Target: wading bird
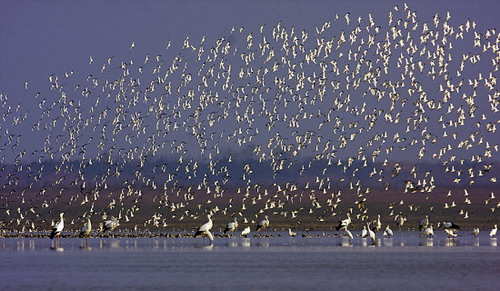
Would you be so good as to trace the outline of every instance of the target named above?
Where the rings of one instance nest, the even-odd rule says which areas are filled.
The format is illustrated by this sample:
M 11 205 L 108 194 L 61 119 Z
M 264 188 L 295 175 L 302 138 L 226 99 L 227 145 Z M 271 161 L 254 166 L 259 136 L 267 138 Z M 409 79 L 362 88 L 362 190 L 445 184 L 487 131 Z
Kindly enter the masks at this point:
M 241 236 L 246 238 L 250 233 L 251 231 L 251 229 L 248 225 L 246 228 L 245 227 L 241 233 Z
M 497 225 L 496 223 L 490 232 L 489 236 L 493 238 L 494 237 L 496 237 L 497 231 L 498 227 L 497 229 Z
M 214 239 L 214 238 L 210 231 L 213 225 L 212 219 L 210 214 L 207 215 L 208 220 L 209 221 L 199 227 L 196 231 L 194 235 L 195 238 L 201 236 L 208 237 L 211 243 Z
M 269 221 L 267 214 L 264 219 L 259 222 L 256 228 L 256 230 L 257 232 L 265 230 L 268 226 L 269 227 L 270 222 Z
M 60 237 L 64 228 L 64 213 L 60 213 L 60 218 L 58 222 L 55 225 L 49 237 L 50 237 L 51 240 L 55 238 L 57 238 L 56 242 L 56 246 L 58 246 Z
M 340 229 L 347 228 L 350 224 L 351 222 L 351 218 L 350 213 L 347 213 L 347 218 L 339 222 L 338 226 L 336 228 L 337 231 L 342 230 Z
M 387 225 L 384 231 L 383 235 L 384 237 L 389 238 L 393 237 L 393 232 L 390 228 L 389 225 Z
M 82 238 L 88 238 L 90 234 L 92 226 L 91 225 L 91 221 L 89 217 L 87 217 L 87 221 L 84 224 L 79 234 L 79 237 Z
M 229 222 L 223 232 L 225 235 L 228 232 L 232 232 L 236 230 L 238 226 L 237 218 L 235 216 L 233 220 L 234 221 Z

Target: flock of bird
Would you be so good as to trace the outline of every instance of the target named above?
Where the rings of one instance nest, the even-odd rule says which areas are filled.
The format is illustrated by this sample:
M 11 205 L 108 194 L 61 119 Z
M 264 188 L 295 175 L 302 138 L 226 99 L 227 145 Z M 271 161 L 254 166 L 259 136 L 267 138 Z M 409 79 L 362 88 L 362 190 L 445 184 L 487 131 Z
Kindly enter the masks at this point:
M 380 230 L 382 226 L 380 219 L 380 214 L 377 219 L 366 224 L 363 228 L 360 235 L 362 239 L 369 238 L 374 246 L 378 243 L 376 235 Z M 208 221 L 196 229 L 193 237 L 208 237 L 212 245 L 215 238 L 211 231 L 213 227 L 213 222 L 211 218 L 211 214 L 207 214 Z M 434 238 L 434 232 L 433 225 L 429 221 L 429 217 L 427 216 L 419 223 L 420 237 L 430 238 Z M 444 222 L 438 224 L 438 228 L 443 228 L 448 238 L 454 238 L 458 237 L 457 231 L 461 227 L 453 222 Z M 354 236 L 348 228 L 351 223 L 351 219 L 348 213 L 346 219 L 339 221 L 336 231 L 344 231 L 343 235 L 351 241 L 354 239 Z M 60 219 L 55 225 L 49 237 L 50 239 L 59 238 L 62 234 L 64 227 L 64 213 L 60 213 Z M 106 220 L 100 230 L 105 233 L 113 231 L 120 224 L 113 216 L 110 220 Z M 78 237 L 88 239 L 92 230 L 91 221 L 89 217 L 83 226 Z M 228 233 L 235 232 L 239 226 L 236 217 L 229 222 L 223 232 L 223 236 L 230 237 Z M 264 219 L 257 224 L 255 231 L 260 232 L 269 227 L 270 222 L 267 214 Z M 383 237 L 387 239 L 393 238 L 394 233 L 388 224 L 383 232 Z M 240 235 L 242 237 L 247 238 L 251 231 L 250 226 L 244 228 Z M 496 239 L 497 229 L 496 223 L 491 230 L 489 236 Z M 479 228 L 474 228 L 471 233 L 476 239 L 479 234 Z M 288 233 L 289 237 L 294 237 L 298 234 L 289 228 Z M 58 239 L 55 246 L 60 247 Z M 303 234 L 304 238 L 309 235 Z
M 480 32 L 475 21 L 468 19 L 463 23 L 454 23 L 449 12 L 423 20 L 405 4 L 389 10 L 387 19 L 376 19 L 371 15 L 338 14 L 312 30 L 289 27 L 280 22 L 271 27 L 265 24 L 254 31 L 233 27 L 227 36 L 211 41 L 204 36 L 198 41 L 187 35 L 181 44 L 168 43 L 160 52 L 136 56 L 141 44 L 134 41 L 130 47 L 131 59 L 89 57 L 88 72 L 69 71 L 48 76 L 49 88 L 39 90 L 26 81 L 22 95 L 34 97 L 27 102 L 1 93 L 0 146 L 0 228 L 35 233 L 53 227 L 51 238 L 58 236 L 64 228 L 63 214 L 58 223 L 53 216 L 62 211 L 75 213 L 69 225 L 85 223 L 80 235 L 86 238 L 92 229 L 91 218 L 102 217 L 101 231 L 111 231 L 121 224 L 134 225 L 133 229 L 157 229 L 187 222 L 198 225 L 198 218 L 208 216 L 208 222 L 196 229 L 195 235 L 212 239 L 213 216 L 227 217 L 229 221 L 223 234 L 238 230 L 238 218 L 243 220 L 242 236 L 248 236 L 253 223 L 257 232 L 268 228 L 270 215 L 301 225 L 307 216 L 321 224 L 336 223 L 338 216 L 348 216 L 336 227 L 352 238 L 348 227 L 353 219 L 363 226 L 363 235 L 373 240 L 385 221 L 393 221 L 400 230 L 408 217 L 440 211 L 453 218 L 463 220 L 487 215 L 496 221 L 500 203 L 494 193 L 497 178 L 499 93 L 496 83 L 500 59 L 500 35 L 494 27 Z M 385 193 L 398 193 L 385 210 L 371 210 L 370 205 L 381 196 L 370 194 L 379 190 Z M 431 237 L 434 229 L 428 218 L 421 228 L 423 236 Z M 441 227 L 452 237 L 456 235 L 456 224 L 442 223 Z M 408 202 L 416 196 L 431 206 L 423 206 Z M 383 235 L 393 236 L 388 225 Z

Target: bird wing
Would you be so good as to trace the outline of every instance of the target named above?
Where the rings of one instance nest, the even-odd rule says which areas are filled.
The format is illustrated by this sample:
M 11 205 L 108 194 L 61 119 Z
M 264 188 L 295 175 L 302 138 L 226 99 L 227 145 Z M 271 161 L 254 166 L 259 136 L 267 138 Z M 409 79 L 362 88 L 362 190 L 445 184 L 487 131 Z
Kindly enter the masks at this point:
M 61 232 L 63 230 L 64 226 L 64 222 L 61 220 L 62 221 L 58 221 L 55 226 L 54 225 L 53 231 L 57 232 Z
M 199 227 L 198 232 L 205 232 L 210 230 L 211 228 L 211 224 L 208 222 Z

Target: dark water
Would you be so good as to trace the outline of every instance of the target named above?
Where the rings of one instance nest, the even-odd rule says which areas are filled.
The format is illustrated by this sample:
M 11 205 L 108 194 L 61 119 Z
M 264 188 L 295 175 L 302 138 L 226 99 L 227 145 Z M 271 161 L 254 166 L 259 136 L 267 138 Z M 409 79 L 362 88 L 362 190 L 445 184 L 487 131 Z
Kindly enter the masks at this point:
M 131 290 L 135 289 L 192 290 L 421 290 L 500 290 L 500 255 L 496 239 L 490 239 L 485 233 L 475 240 L 468 232 L 455 239 L 448 239 L 443 235 L 431 239 L 419 238 L 417 233 L 401 232 L 391 239 L 379 239 L 374 247 L 369 241 L 356 237 L 351 243 L 347 238 L 333 237 L 292 237 L 285 236 L 270 238 L 232 238 L 216 239 L 212 246 L 202 239 L 180 238 L 105 238 L 89 239 L 86 248 L 82 239 L 61 239 L 59 248 L 52 247 L 50 239 L 0 239 L 0 290 L 71 290 L 108 289 Z

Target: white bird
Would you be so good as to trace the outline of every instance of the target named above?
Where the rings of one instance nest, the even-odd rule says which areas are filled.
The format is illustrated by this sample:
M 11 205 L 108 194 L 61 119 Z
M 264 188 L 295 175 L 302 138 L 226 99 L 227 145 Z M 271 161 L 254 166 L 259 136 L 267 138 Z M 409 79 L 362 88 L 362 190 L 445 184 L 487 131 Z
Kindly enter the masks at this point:
M 242 238 L 243 237 L 247 237 L 251 230 L 251 229 L 249 226 L 244 229 L 243 230 L 241 233 Z
M 260 231 L 264 230 L 265 228 L 269 227 L 269 223 L 270 223 L 267 215 L 266 215 L 264 220 L 261 220 L 258 224 L 256 230 L 257 232 Z
M 110 220 L 108 220 L 104 221 L 103 230 L 103 232 L 110 232 L 114 230 L 118 225 L 119 227 L 119 220 L 112 216 Z
M 347 213 L 347 218 L 339 222 L 338 226 L 336 228 L 337 232 L 338 231 L 344 228 L 347 228 L 351 222 L 351 220 L 350 213 Z
M 423 233 L 420 235 L 425 237 L 428 238 L 433 238 L 434 236 L 433 226 L 431 223 L 431 225 L 424 229 Z
M 390 229 L 389 225 L 387 225 L 385 230 L 384 231 L 383 236 L 389 238 L 391 238 L 393 235 L 393 231 Z
M 476 239 L 477 237 L 478 236 L 480 232 L 479 228 L 473 228 L 472 234 Z
M 344 228 L 344 232 L 345 236 L 347 236 L 350 240 L 354 240 L 352 239 L 354 238 L 352 233 L 346 228 Z
M 231 232 L 235 231 L 238 226 L 237 218 L 235 217 L 234 217 L 233 221 L 229 222 L 223 232 L 225 235 L 227 232 Z
M 452 222 L 443 222 L 441 226 L 439 226 L 444 228 L 442 229 L 461 229 L 459 228 L 461 227 L 456 224 Z
M 60 213 L 60 219 L 55 225 L 50 235 L 50 239 L 54 239 L 56 237 L 60 237 L 61 234 L 64 227 L 64 213 Z
M 89 217 L 88 216 L 87 221 L 83 226 L 80 232 L 79 236 L 80 238 L 87 237 L 88 237 L 91 231 L 92 226 L 91 225 L 91 221 Z
M 212 242 L 214 239 L 214 238 L 210 231 L 213 225 L 212 219 L 210 214 L 207 215 L 208 220 L 209 221 L 199 227 L 196 232 L 195 231 L 194 237 L 207 236 Z
M 446 228 L 443 230 L 447 233 L 448 237 L 449 238 L 453 238 L 458 236 L 457 232 L 456 234 L 456 229 L 452 228 Z
M 372 242 L 372 244 L 375 244 L 376 242 L 376 236 L 375 232 L 371 229 L 369 224 L 367 224 L 367 229 L 368 235 Z
M 289 227 L 288 232 L 289 236 L 293 237 L 297 236 L 297 233 L 292 231 Z
M 429 219 L 427 214 L 424 219 L 423 218 L 419 225 L 419 229 L 420 231 L 424 231 L 429 225 Z
M 401 230 L 402 225 L 403 226 L 407 219 L 400 213 L 401 214 L 396 215 L 395 218 L 396 224 L 399 230 Z
M 494 237 L 496 237 L 497 231 L 498 227 L 497 229 L 497 224 L 495 224 L 493 228 L 490 232 L 489 236 L 493 238 Z
M 376 220 L 372 222 L 372 228 L 371 228 L 374 232 L 378 232 L 381 229 L 382 225 L 380 219 L 380 215 L 378 215 Z
M 362 233 L 361 231 L 361 236 L 362 238 L 366 238 L 368 236 L 368 232 L 366 226 L 363 226 Z

